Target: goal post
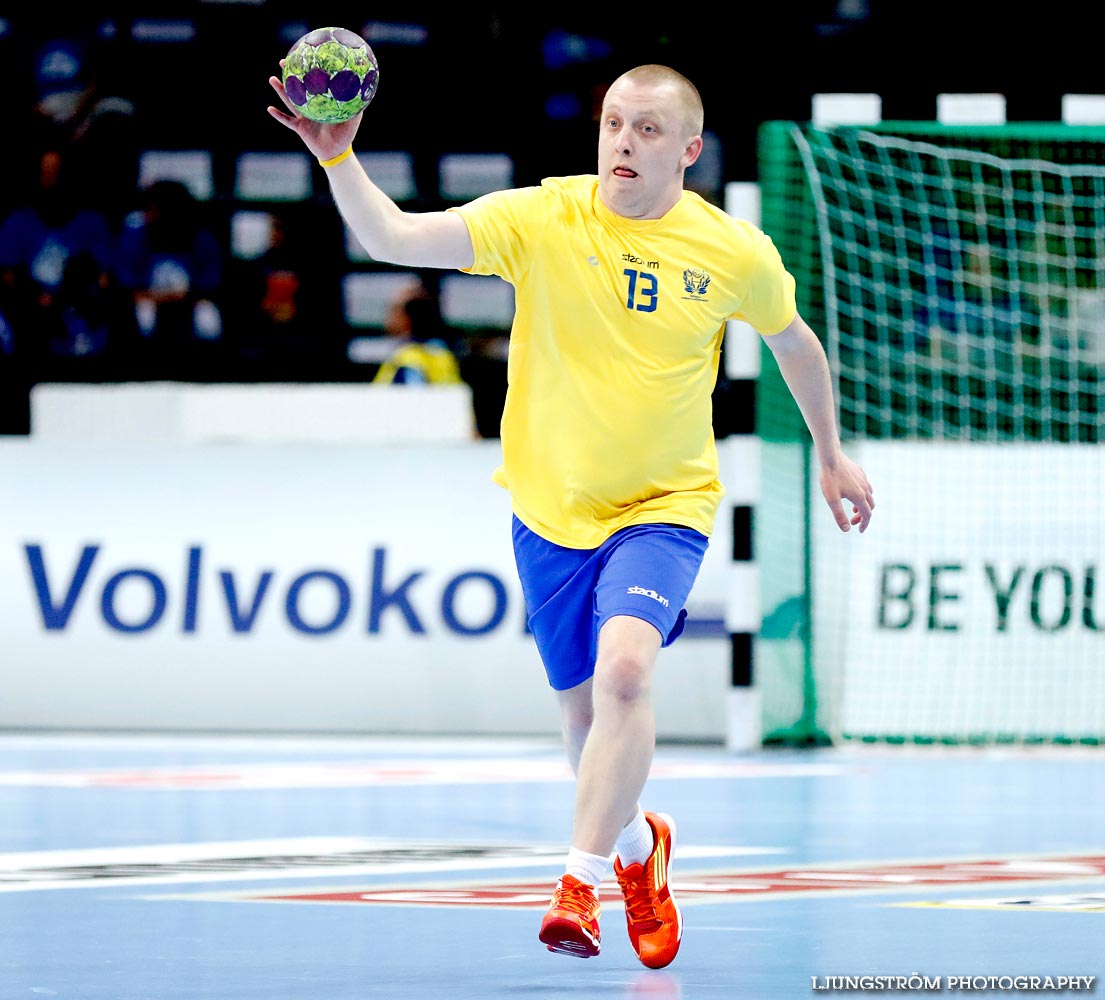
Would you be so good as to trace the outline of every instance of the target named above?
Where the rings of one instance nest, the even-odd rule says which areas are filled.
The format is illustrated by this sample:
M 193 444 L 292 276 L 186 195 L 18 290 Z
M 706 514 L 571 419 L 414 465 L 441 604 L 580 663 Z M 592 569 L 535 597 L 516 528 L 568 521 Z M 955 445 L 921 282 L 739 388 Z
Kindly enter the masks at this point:
M 1105 518 L 1105 127 L 1034 123 L 968 127 L 916 121 L 829 128 L 771 121 L 760 128 L 759 157 L 763 225 L 797 280 L 800 312 L 824 340 L 831 364 L 845 449 L 863 464 L 874 486 L 878 512 L 864 537 L 840 534 L 820 498 L 805 428 L 776 367 L 765 359 L 757 389 L 757 430 L 764 440 L 762 493 L 757 525 L 764 622 L 756 644 L 767 742 L 803 743 L 850 740 L 937 743 L 1105 742 L 1105 569 Z

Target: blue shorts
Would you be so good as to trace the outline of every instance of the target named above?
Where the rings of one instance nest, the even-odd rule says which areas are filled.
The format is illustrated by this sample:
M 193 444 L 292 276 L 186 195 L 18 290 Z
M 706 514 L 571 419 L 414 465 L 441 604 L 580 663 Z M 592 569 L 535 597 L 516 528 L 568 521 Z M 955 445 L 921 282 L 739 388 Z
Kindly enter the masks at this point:
M 661 635 L 663 647 L 669 645 L 682 633 L 686 615 L 684 604 L 696 579 L 709 539 L 695 529 L 669 524 L 634 525 L 617 531 L 597 549 L 576 549 L 559 546 L 537 535 L 514 517 L 512 530 L 515 556 L 531 629 L 553 690 L 567 690 L 590 678 L 594 674 L 599 631 L 609 618 L 625 614 L 651 623 Z

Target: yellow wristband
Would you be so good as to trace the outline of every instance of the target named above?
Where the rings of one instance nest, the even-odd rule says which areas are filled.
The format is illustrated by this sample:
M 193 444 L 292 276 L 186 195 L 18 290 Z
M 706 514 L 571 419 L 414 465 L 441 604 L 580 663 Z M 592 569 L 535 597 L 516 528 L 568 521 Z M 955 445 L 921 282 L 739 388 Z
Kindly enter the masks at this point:
M 343 152 L 329 159 L 319 159 L 320 165 L 324 168 L 332 167 L 342 162 L 352 154 L 352 145 Z

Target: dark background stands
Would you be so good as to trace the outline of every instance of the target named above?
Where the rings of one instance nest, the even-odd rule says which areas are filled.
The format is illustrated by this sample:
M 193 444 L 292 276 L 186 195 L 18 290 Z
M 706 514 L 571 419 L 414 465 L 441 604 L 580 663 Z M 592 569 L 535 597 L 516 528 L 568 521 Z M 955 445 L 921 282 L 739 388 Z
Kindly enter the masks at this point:
M 0 62 L 5 68 L 8 147 L 0 165 L 0 433 L 27 433 L 29 386 L 46 379 L 312 380 L 367 381 L 373 370 L 345 351 L 357 331 L 343 311 L 342 274 L 387 267 L 348 259 L 322 170 L 312 165 L 313 192 L 303 199 L 274 204 L 243 204 L 235 189 L 235 165 L 242 152 L 297 150 L 264 110 L 274 100 L 266 79 L 295 39 L 313 27 L 298 4 L 193 1 L 158 5 L 139 16 L 131 4 L 101 3 L 90 13 L 25 9 L 0 15 Z M 1097 6 L 1059 0 L 1016 17 L 981 0 L 919 3 L 902 0 L 812 0 L 687 16 L 626 16 L 623 8 L 442 7 L 426 13 L 409 5 L 376 4 L 335 14 L 368 37 L 381 64 L 381 87 L 363 126 L 357 150 L 402 150 L 411 157 L 416 188 L 404 206 L 417 210 L 446 207 L 438 185 L 438 157 L 455 152 L 506 153 L 514 164 L 513 184 L 538 183 L 543 176 L 593 170 L 596 108 L 607 85 L 632 64 L 669 63 L 695 80 L 706 102 L 707 151 L 687 185 L 720 204 L 726 181 L 756 181 L 757 127 L 768 119 L 808 120 L 813 93 L 878 92 L 886 119 L 933 119 L 939 92 L 1001 92 L 1011 120 L 1058 120 L 1062 94 L 1102 92 L 1097 50 L 1105 15 Z M 505 384 L 504 329 L 459 330 L 456 349 L 465 378 L 473 385 L 480 433 L 495 437 Z M 143 182 L 140 167 L 143 150 L 204 150 L 210 154 L 213 187 L 205 196 Z M 243 209 L 271 220 L 269 245 L 253 256 L 234 252 L 233 226 Z M 716 393 L 718 434 L 728 433 L 749 401 L 722 380 Z

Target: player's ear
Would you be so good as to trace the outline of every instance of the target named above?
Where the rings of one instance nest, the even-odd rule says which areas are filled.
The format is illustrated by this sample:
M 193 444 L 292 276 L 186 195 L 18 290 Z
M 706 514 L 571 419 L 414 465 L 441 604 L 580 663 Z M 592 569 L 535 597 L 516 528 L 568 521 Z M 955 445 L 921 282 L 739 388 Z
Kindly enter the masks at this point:
M 688 141 L 681 159 L 681 164 L 684 169 L 688 168 L 696 162 L 702 152 L 703 146 L 703 140 L 701 136 L 695 136 Z

